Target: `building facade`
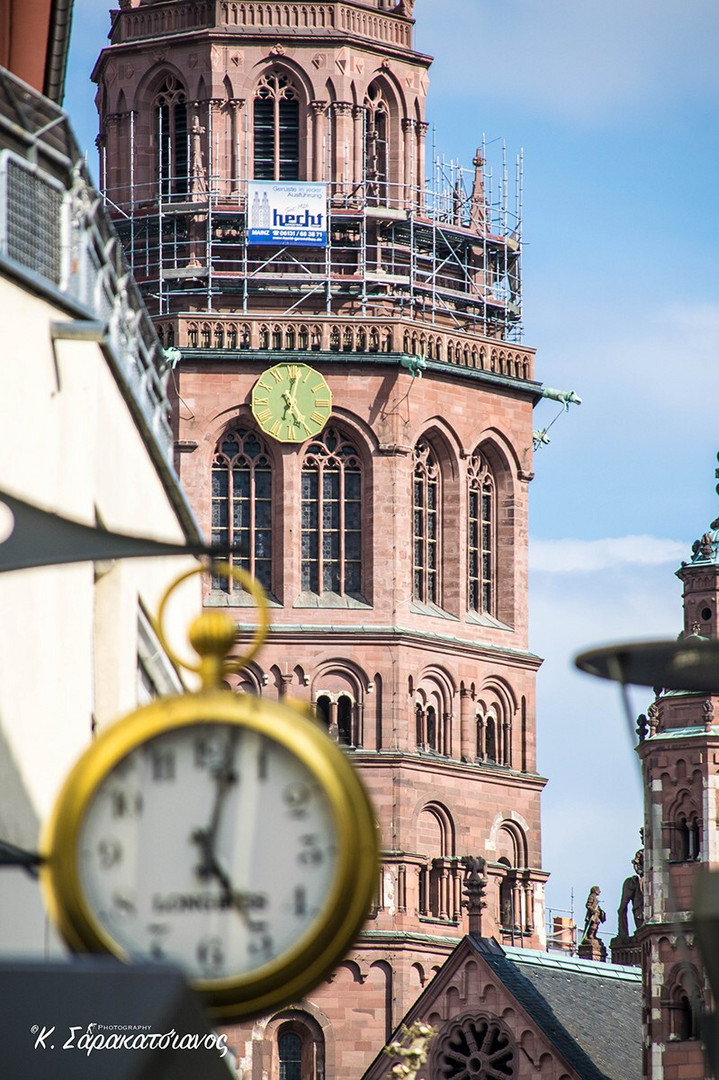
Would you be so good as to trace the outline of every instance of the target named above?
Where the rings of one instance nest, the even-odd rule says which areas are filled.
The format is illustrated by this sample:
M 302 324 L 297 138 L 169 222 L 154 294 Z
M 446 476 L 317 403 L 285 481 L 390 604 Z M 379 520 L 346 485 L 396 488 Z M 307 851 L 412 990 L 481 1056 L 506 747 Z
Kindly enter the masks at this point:
M 692 925 L 695 885 L 698 871 L 718 865 L 717 809 L 719 734 L 716 725 L 717 695 L 663 690 L 659 688 L 646 716 L 641 718 L 638 752 L 642 762 L 645 797 L 645 923 L 634 937 L 640 946 L 644 983 L 645 1076 L 672 1079 L 682 1077 L 698 1080 L 710 1075 L 701 1039 L 700 1016 L 711 1009 L 711 990 L 695 943 Z M 676 572 L 683 585 L 683 637 L 716 639 L 719 604 L 719 520 L 694 543 L 691 558 Z
M 117 238 L 88 174 L 67 118 L 58 105 L 0 67 L 0 317 L 3 329 L 3 396 L 0 408 L 4 450 L 0 458 L 0 544 L 22 528 L 1 498 L 8 495 L 85 526 L 163 541 L 181 547 L 201 543 L 198 526 L 173 469 L 169 400 L 164 389 L 162 350 L 138 291 L 128 275 Z M 0 577 L 0 841 L 32 852 L 37 851 L 38 833 L 71 766 L 92 740 L 95 732 L 157 694 L 181 690 L 180 679 L 156 636 L 152 620 L 171 580 L 196 563 L 189 555 L 178 558 L 111 559 L 11 570 Z M 46 955 L 50 934 L 36 883 L 20 867 L 4 867 L 0 903 L 0 953 Z M 201 604 L 200 587 L 189 583 L 173 615 L 172 638 L 177 644 Z M 56 554 L 57 537 L 47 536 L 48 563 Z
M 253 693 L 310 702 L 362 774 L 376 808 L 383 849 L 376 903 L 356 949 L 325 985 L 296 1007 L 232 1032 L 242 1076 L 325 1080 L 362 1074 L 395 1026 L 468 929 L 461 893 L 464 855 L 485 856 L 489 875 L 484 931 L 503 943 L 539 949 L 545 936 L 539 798 L 545 781 L 536 773 L 535 678 L 539 663 L 527 643 L 527 493 L 532 474 L 532 411 L 539 395 L 532 350 L 521 344 L 521 215 L 478 151 L 470 172 L 427 160 L 425 103 L 431 59 L 415 50 L 410 0 L 322 0 L 282 4 L 266 0 L 122 0 L 94 73 L 100 122 L 101 186 L 163 344 L 181 352 L 172 374 L 177 469 L 203 531 L 230 545 L 268 590 L 273 615 L 269 643 L 235 686 Z M 205 601 L 232 610 L 242 633 L 251 621 L 246 593 L 217 581 Z

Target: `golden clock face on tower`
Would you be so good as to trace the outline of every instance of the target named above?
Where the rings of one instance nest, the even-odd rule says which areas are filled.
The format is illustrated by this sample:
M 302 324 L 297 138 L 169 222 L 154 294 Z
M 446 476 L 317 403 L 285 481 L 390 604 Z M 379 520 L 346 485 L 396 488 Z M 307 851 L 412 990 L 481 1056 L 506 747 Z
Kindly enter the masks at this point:
M 333 409 L 331 392 L 323 376 L 307 364 L 287 362 L 278 364 L 265 371 L 253 388 L 252 395 L 252 412 L 261 429 L 281 442 L 302 442 L 317 435 L 325 426 Z

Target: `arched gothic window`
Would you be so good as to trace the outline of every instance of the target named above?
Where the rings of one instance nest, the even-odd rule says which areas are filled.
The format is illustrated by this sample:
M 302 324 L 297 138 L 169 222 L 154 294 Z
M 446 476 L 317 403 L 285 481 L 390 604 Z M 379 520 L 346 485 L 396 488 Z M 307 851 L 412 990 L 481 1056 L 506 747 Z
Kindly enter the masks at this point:
M 496 611 L 496 526 L 495 487 L 492 474 L 482 456 L 478 453 L 471 458 L 468 470 L 468 606 L 471 611 L 495 615 Z
M 491 762 L 497 762 L 497 750 L 496 723 L 494 718 L 491 714 L 486 718 L 485 735 L 485 747 L 486 759 Z
M 302 591 L 318 594 L 324 592 L 361 597 L 361 508 L 362 476 L 359 456 L 354 446 L 335 428 L 327 428 L 321 437 L 310 444 L 306 450 L 302 473 Z
M 681 1041 L 700 1038 L 699 1017 L 702 1011 L 701 995 L 699 991 L 699 974 L 693 966 L 681 964 L 671 970 L 662 992 L 661 1000 L 666 1038 Z M 692 997 L 696 998 L 694 1008 L 692 1004 Z
M 318 718 L 323 724 L 325 728 L 329 731 L 331 720 L 331 708 L 332 702 L 328 695 L 321 695 L 316 699 L 315 706 Z
M 280 1080 L 322 1080 L 325 1075 L 325 1048 L 323 1034 L 315 1019 L 304 1013 L 297 1013 L 293 1019 L 281 1023 L 277 1031 L 277 1051 L 278 1071 L 272 1070 L 272 1076 Z
M 510 930 L 514 928 L 514 875 L 507 859 L 503 858 L 498 861 L 505 869 L 504 876 L 500 879 L 499 900 L 499 904 L 500 924 L 503 929 Z
M 366 120 L 365 135 L 365 171 L 368 187 L 368 196 L 373 202 L 385 203 L 387 199 L 388 167 L 388 124 L 389 110 L 380 84 L 373 82 L 368 88 L 364 103 Z
M 696 814 L 692 813 L 688 816 L 682 813 L 678 818 L 675 827 L 675 840 L 673 858 L 678 861 L 695 861 L 699 859 L 700 855 L 701 829 Z
M 456 920 L 461 912 L 458 905 L 460 865 L 455 858 L 455 825 L 447 809 L 434 802 L 426 805 L 419 815 L 416 848 L 424 857 L 418 868 L 418 913 L 422 916 L 440 920 Z
M 188 190 L 188 130 L 186 97 L 184 89 L 173 74 L 168 74 L 161 85 L 154 102 L 154 107 L 158 156 L 157 171 L 160 196 L 185 195 Z
M 344 695 L 339 697 L 337 704 L 337 717 L 338 739 L 339 743 L 343 745 L 350 746 L 355 745 L 355 741 L 353 733 L 353 702 L 348 696 Z
M 414 544 L 413 591 L 415 599 L 439 605 L 440 599 L 439 565 L 440 559 L 440 532 L 441 528 L 440 513 L 440 468 L 435 454 L 430 444 L 423 440 L 416 445 L 414 457 Z
M 271 591 L 272 579 L 272 471 L 270 458 L 264 444 L 254 432 L 240 429 L 225 433 L 217 446 L 212 468 L 212 543 L 224 545 L 233 550 L 229 562 L 247 570 L 257 578 L 266 590 Z M 239 587 L 223 580 L 218 585 L 230 592 Z
M 303 1080 L 302 1073 L 302 1038 L 294 1031 L 284 1031 L 279 1035 L 278 1042 L 279 1072 L 279 1080 Z
M 300 175 L 299 116 L 299 93 L 289 75 L 284 71 L 272 70 L 263 74 L 259 81 L 255 94 L 253 120 L 254 146 L 254 179 L 259 180 L 298 180 Z
M 317 716 L 331 737 L 336 738 L 341 745 L 352 747 L 357 747 L 360 743 L 360 738 L 357 706 L 352 698 L 348 694 L 320 693 L 315 700 L 315 708 Z

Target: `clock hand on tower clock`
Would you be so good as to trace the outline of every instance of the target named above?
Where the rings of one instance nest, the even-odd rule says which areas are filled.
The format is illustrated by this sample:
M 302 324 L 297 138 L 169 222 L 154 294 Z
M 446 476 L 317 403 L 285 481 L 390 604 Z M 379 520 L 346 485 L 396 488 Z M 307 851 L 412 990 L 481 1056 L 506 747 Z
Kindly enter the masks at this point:
M 283 393 L 282 396 L 286 404 L 285 411 L 285 417 L 289 411 L 294 415 L 299 423 L 304 422 L 305 418 L 304 414 L 299 411 L 295 397 L 290 393 Z

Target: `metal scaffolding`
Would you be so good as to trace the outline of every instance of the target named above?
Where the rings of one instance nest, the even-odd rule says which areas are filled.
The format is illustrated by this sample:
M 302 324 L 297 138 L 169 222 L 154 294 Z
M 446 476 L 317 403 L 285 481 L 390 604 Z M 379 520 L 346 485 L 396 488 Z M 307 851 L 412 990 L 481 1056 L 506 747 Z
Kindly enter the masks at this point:
M 188 133 L 187 174 L 167 177 L 158 156 L 156 181 L 144 186 L 136 181 L 134 124 L 131 119 L 129 177 L 121 189 L 106 189 L 104 196 L 151 314 L 203 313 L 281 316 L 403 316 L 418 322 L 520 343 L 522 335 L 521 270 L 523 165 L 521 153 L 516 160 L 511 184 L 505 147 L 495 168 L 489 167 L 484 143 L 471 170 L 436 156 L 424 187 L 378 180 L 364 161 L 360 183 L 349 183 L 349 147 L 346 151 L 347 167 L 341 177 L 330 177 L 331 130 L 323 147 L 329 214 L 326 248 L 257 247 L 248 243 L 247 200 L 249 161 L 236 149 L 230 156 L 235 173 L 223 176 L 215 166 L 221 155 L 210 123 L 207 132 L 207 170 L 195 167 Z

